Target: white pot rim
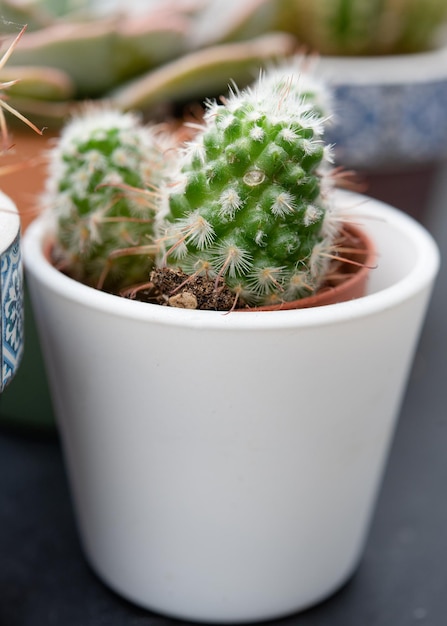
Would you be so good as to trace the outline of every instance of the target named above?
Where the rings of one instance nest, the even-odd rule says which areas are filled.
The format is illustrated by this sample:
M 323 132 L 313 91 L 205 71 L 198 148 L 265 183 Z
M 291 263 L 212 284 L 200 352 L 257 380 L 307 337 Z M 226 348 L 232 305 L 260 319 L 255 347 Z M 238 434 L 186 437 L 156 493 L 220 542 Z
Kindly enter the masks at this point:
M 373 56 L 320 56 L 318 63 L 319 73 L 333 85 L 354 84 L 360 85 L 385 84 L 403 85 L 407 84 L 439 82 L 447 80 L 447 44 L 433 50 L 417 53 L 395 55 Z
M 353 301 L 313 308 L 296 310 L 237 312 L 228 313 L 215 311 L 187 310 L 135 301 L 108 294 L 82 284 L 66 276 L 53 267 L 43 254 L 43 242 L 51 236 L 45 216 L 36 219 L 27 229 L 22 244 L 25 268 L 28 273 L 34 275 L 51 290 L 74 302 L 99 311 L 140 321 L 201 329 L 262 330 L 280 328 L 310 327 L 344 322 L 371 315 L 390 308 L 411 298 L 432 281 L 439 268 L 440 260 L 438 248 L 433 238 L 417 221 L 400 211 L 371 198 L 343 191 L 337 193 L 337 202 L 347 207 L 350 217 L 368 232 L 368 223 L 378 220 L 402 231 L 415 247 L 415 257 L 412 269 L 403 278 L 386 288 Z
M 13 201 L 7 195 L 0 191 L 0 255 L 9 248 L 14 241 L 20 229 L 20 220 L 17 209 Z

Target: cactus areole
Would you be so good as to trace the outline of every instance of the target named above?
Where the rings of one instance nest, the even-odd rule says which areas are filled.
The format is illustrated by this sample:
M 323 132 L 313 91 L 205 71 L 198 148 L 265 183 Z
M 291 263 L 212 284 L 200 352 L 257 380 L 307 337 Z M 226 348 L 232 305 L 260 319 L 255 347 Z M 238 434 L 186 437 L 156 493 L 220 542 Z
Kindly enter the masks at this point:
M 262 76 L 255 85 L 240 92 L 236 88 L 223 103 L 208 102 L 203 127 L 185 149 L 178 177 L 169 198 L 168 225 L 165 235 L 166 249 L 165 258 L 171 265 L 180 267 L 188 275 L 208 274 L 217 280 L 222 279 L 241 300 L 249 304 L 262 305 L 293 300 L 313 294 L 325 279 L 338 229 L 332 207 L 332 182 L 330 174 L 330 147 L 325 144 L 323 138 L 326 119 L 324 108 L 325 100 L 322 88 L 304 75 L 286 75 L 278 71 Z

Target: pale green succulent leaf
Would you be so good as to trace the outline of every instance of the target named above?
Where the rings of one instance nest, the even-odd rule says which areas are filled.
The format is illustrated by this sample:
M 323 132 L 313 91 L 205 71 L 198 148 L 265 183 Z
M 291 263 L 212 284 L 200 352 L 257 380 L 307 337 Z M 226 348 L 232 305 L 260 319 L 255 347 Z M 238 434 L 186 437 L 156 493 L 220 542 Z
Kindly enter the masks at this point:
M 167 15 L 153 16 L 149 14 L 144 17 L 129 18 L 118 28 L 116 45 L 113 58 L 109 61 L 114 64 L 120 82 L 157 67 L 184 54 L 187 48 L 187 35 L 190 24 L 188 19 L 181 16 L 171 16 Z
M 220 43 L 245 40 L 259 36 L 274 29 L 278 3 L 274 0 L 246 0 L 242 2 L 238 0 L 227 0 L 223 2 L 219 0 L 209 0 L 205 4 L 204 9 L 199 14 L 193 25 L 190 38 L 199 47 Z
M 78 97 L 86 96 L 93 97 L 102 94 L 116 83 L 117 78 L 115 70 L 109 61 L 113 58 L 117 36 L 115 19 L 106 21 L 87 23 L 62 23 L 34 32 L 26 34 L 16 52 L 12 61 L 11 65 L 42 65 L 58 69 L 69 74 L 75 84 Z
M 76 88 L 76 98 L 99 97 L 123 82 L 183 54 L 186 48 L 186 37 L 188 22 L 180 17 L 168 19 L 166 15 L 153 18 L 149 15 L 143 18 L 120 20 L 118 16 L 86 22 L 60 22 L 27 34 L 23 39 L 11 65 L 34 65 L 45 66 L 62 71 L 70 76 Z
M 52 22 L 52 16 L 45 6 L 43 2 L 37 2 L 34 0 L 29 0 L 26 2 L 17 2 L 17 0 L 2 0 L 0 7 L 0 13 L 2 21 L 3 32 L 10 32 L 26 24 L 29 32 L 46 26 Z
M 10 87 L 8 91 L 9 97 L 19 97 L 34 98 L 51 101 L 66 100 L 70 98 L 74 95 L 74 85 L 70 77 L 67 73 L 49 67 L 27 66 L 18 66 L 14 67 L 5 67 L 0 72 L 0 82 L 15 81 L 19 81 Z
M 174 100 L 184 101 L 202 98 L 204 94 L 220 94 L 232 80 L 241 85 L 250 83 L 256 78 L 260 67 L 292 54 L 295 44 L 294 38 L 286 34 L 278 33 L 263 36 L 246 42 L 223 44 L 192 52 L 134 80 L 109 94 L 112 101 L 123 110 L 145 109 Z

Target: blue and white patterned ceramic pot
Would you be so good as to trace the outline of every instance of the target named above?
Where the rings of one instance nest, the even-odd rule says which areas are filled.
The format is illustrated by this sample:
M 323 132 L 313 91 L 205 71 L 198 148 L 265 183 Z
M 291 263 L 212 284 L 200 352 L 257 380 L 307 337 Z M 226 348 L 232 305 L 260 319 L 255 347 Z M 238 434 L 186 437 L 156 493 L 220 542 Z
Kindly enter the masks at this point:
M 378 57 L 322 57 L 319 63 L 319 69 L 334 89 L 335 103 L 335 122 L 329 133 L 328 139 L 335 144 L 335 157 L 339 164 L 357 169 L 378 170 L 391 166 L 400 168 L 435 162 L 447 157 L 447 46 L 429 52 L 414 54 Z
M 20 219 L 15 205 L 8 196 L 0 192 L 0 297 L 1 301 L 0 312 L 0 393 L 7 386 L 14 376 L 21 360 L 24 348 L 23 325 L 23 274 L 20 243 Z

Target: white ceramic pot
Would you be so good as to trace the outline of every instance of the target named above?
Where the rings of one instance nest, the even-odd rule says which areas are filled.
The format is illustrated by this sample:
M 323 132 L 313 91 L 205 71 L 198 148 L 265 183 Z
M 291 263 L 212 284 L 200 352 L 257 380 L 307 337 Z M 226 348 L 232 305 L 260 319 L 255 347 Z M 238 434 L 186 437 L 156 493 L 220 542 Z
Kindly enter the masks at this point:
M 20 363 L 23 353 L 23 275 L 20 242 L 20 219 L 15 205 L 8 196 L 0 191 L 0 393 L 7 386 L 14 376 Z
M 373 200 L 342 193 L 338 200 L 355 207 L 355 223 L 362 223 L 376 242 L 380 266 L 372 272 L 368 296 L 346 303 L 296 311 L 229 313 L 173 309 L 127 300 L 87 288 L 56 271 L 41 252 L 47 234 L 40 218 L 26 232 L 24 248 L 29 283 L 47 364 L 82 540 L 88 560 L 102 579 L 116 591 L 140 605 L 173 617 L 210 622 L 242 622 L 277 618 L 312 605 L 335 591 L 354 571 L 361 556 L 411 363 L 439 262 L 437 247 L 425 230 L 408 216 Z
M 386 168 L 402 169 L 439 161 L 447 157 L 447 45 L 429 52 L 401 55 L 374 57 L 321 57 L 319 64 L 319 73 L 331 86 L 334 92 L 335 124 L 329 129 L 327 139 L 335 144 L 336 161 L 345 166 L 363 170 L 382 170 Z

